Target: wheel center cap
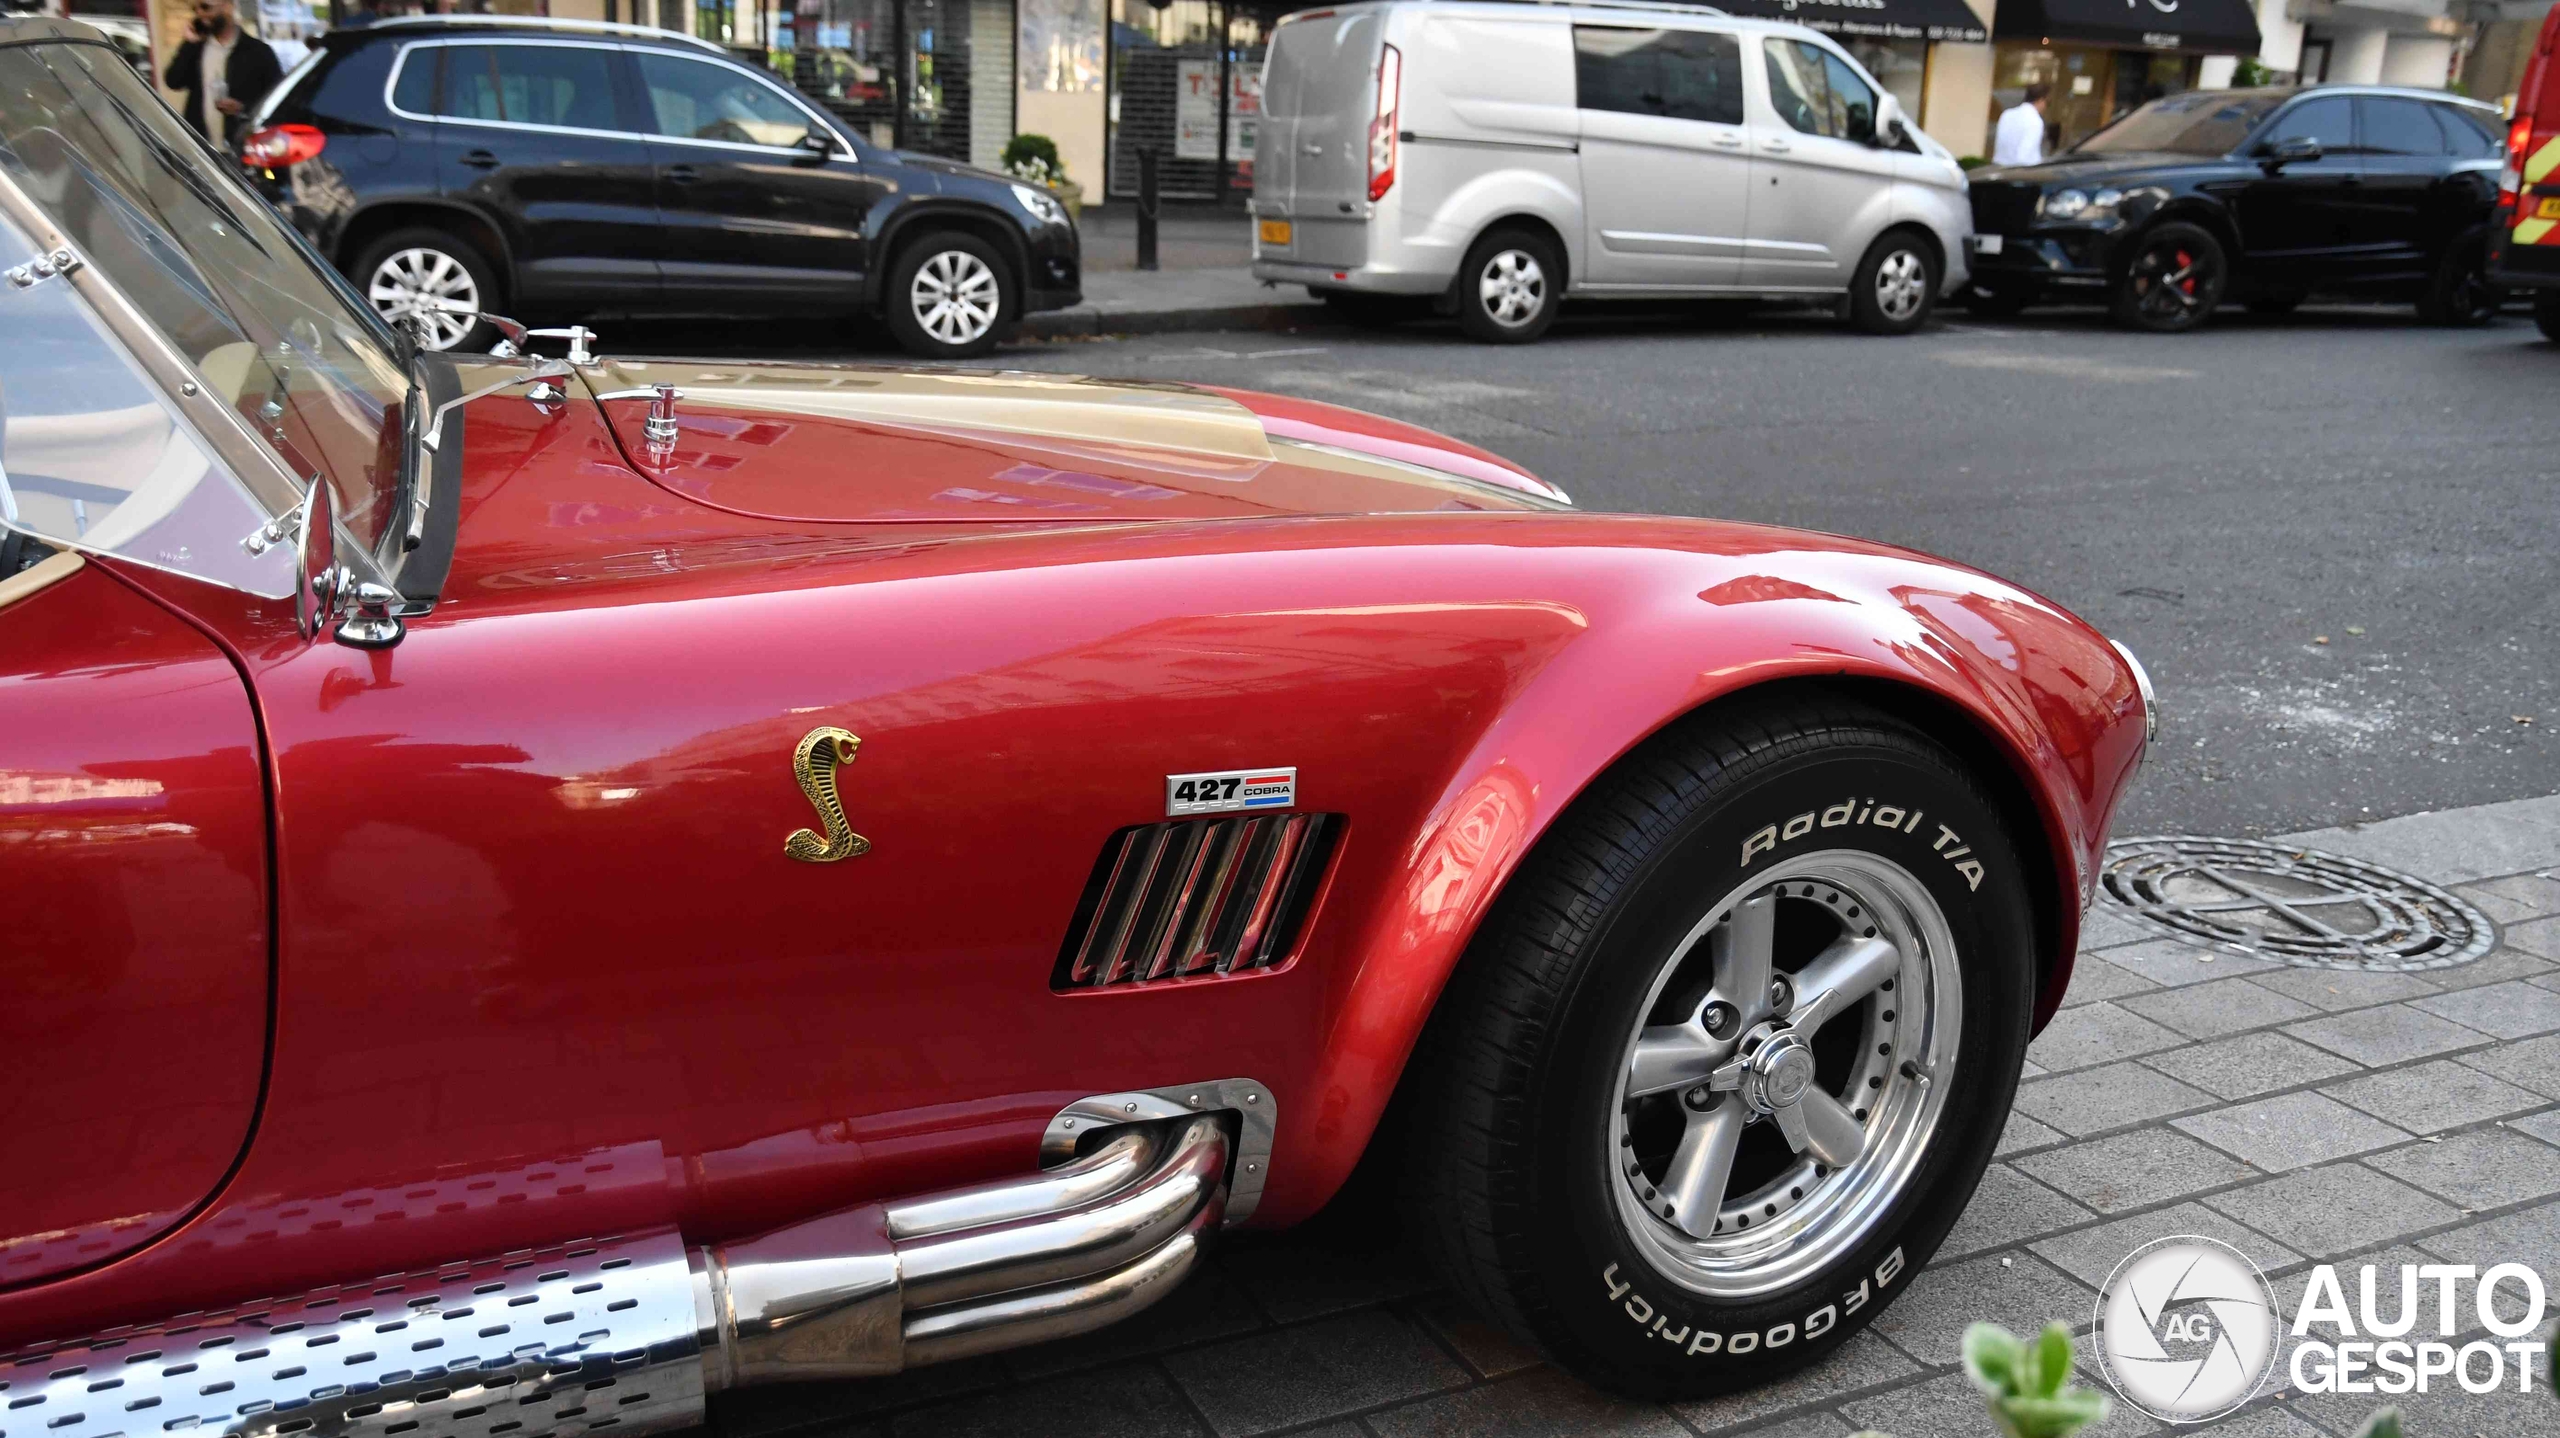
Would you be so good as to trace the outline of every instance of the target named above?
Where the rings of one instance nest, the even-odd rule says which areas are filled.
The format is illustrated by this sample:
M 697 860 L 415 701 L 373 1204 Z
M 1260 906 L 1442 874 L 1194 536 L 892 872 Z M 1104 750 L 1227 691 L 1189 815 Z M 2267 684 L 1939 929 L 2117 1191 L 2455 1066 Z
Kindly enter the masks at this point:
M 1810 1046 L 1791 1032 L 1782 1031 L 1771 1036 L 1752 1054 L 1743 1084 L 1743 1096 L 1755 1110 L 1766 1114 L 1799 1101 L 1815 1082 L 1816 1063 Z

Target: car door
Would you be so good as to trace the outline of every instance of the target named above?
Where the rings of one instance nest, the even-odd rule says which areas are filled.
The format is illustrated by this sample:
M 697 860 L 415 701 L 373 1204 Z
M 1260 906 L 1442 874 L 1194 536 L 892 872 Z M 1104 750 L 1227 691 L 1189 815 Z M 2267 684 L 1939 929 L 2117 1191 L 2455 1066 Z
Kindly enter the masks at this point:
M 1576 24 L 1573 29 L 1586 231 L 1587 280 L 1594 286 L 1697 287 L 1733 285 L 1740 277 L 1751 195 L 1752 160 L 1747 145 L 1740 38 L 1724 31 Z
M 2375 278 L 2423 273 L 2430 244 L 2431 217 L 2451 165 L 2446 136 L 2424 101 L 2394 96 L 2360 96 L 2354 100 L 2362 179 L 2351 208 L 2359 262 Z
M 725 62 L 636 48 L 629 52 L 651 135 L 658 211 L 666 228 L 660 262 L 669 299 L 770 313 L 857 307 L 868 261 L 867 220 L 888 189 L 832 128 L 766 80 Z M 814 132 L 829 143 L 823 153 L 802 144 Z
M 257 731 L 244 684 L 223 651 L 198 631 L 93 564 L 62 555 L 0 583 L 0 953 L 0 1120 L 17 1160 L 0 1166 L 0 1286 L 51 1278 L 114 1258 L 166 1234 L 205 1200 L 234 1165 L 255 1116 L 265 1048 L 268 969 L 266 809 Z M 123 491 L 86 481 L 78 458 L 140 452 L 147 428 L 128 407 L 101 409 L 70 392 L 73 366 L 59 395 L 18 389 L 7 424 L 7 486 L 24 508 L 88 504 L 98 513 Z
M 1860 218 L 1895 181 L 1895 151 L 1874 145 L 1877 92 L 1846 60 L 1812 41 L 1771 35 L 1759 37 L 1765 86 L 1749 120 L 1755 177 L 1743 282 L 1756 290 L 1839 289 L 1860 258 L 1867 227 Z
M 496 223 L 507 244 L 513 269 L 512 300 L 550 304 L 628 304 L 636 297 L 654 300 L 659 290 L 658 254 L 664 246 L 649 147 L 616 87 L 617 48 L 592 42 L 507 40 L 439 46 L 442 68 L 437 132 L 439 183 L 445 195 L 465 198 Z
M 2288 106 L 2267 124 L 2249 150 L 2258 172 L 2240 184 L 2237 204 L 2243 253 L 2250 268 L 2270 267 L 2264 273 L 2296 276 L 2308 283 L 2333 282 L 2349 276 L 2357 243 L 2359 190 L 2363 182 L 2364 158 L 2356 153 L 2352 100 L 2343 95 L 2313 95 Z M 2276 147 L 2295 140 L 2314 140 L 2322 151 L 2317 159 L 2279 161 Z

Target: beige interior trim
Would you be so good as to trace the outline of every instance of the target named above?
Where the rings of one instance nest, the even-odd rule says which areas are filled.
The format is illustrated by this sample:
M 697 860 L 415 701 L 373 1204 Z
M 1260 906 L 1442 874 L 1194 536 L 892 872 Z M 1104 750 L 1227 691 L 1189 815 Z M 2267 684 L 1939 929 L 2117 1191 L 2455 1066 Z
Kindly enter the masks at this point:
M 24 598 L 64 580 L 80 570 L 85 562 L 81 555 L 65 549 L 16 574 L 0 579 L 0 609 L 4 609 Z

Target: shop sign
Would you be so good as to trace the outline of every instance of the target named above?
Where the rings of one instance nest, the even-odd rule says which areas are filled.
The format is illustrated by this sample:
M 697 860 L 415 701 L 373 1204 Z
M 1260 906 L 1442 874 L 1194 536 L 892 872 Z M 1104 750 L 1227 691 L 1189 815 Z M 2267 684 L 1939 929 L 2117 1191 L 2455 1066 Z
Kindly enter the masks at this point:
M 1214 160 L 1218 159 L 1219 65 L 1215 59 L 1185 59 L 1178 63 L 1175 156 L 1182 160 Z M 1237 64 L 1230 67 L 1232 86 L 1227 105 L 1233 129 L 1227 158 L 1248 163 L 1253 161 L 1261 100 L 1261 66 Z

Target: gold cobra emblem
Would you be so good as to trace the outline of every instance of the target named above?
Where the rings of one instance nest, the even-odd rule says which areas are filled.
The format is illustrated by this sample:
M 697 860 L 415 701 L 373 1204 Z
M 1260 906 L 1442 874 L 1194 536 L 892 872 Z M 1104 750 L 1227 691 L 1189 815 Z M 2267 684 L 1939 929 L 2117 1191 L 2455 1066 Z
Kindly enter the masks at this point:
M 837 791 L 837 769 L 854 761 L 861 741 L 859 737 L 843 729 L 830 726 L 812 730 L 796 747 L 793 766 L 799 785 L 824 824 L 824 835 L 804 827 L 785 838 L 785 853 L 789 858 L 808 863 L 828 863 L 868 853 L 871 842 L 852 831 Z

